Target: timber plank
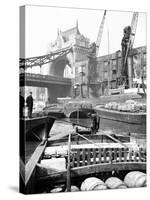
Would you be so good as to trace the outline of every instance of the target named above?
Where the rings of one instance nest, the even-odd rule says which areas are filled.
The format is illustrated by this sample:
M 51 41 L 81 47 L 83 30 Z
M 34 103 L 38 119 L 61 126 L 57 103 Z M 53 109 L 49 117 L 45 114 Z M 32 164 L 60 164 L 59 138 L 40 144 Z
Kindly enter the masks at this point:
M 117 162 L 117 148 L 114 148 L 114 161 Z
M 80 165 L 80 149 L 77 149 L 77 167 L 81 166 Z
M 99 163 L 103 162 L 101 160 L 101 149 L 100 147 L 98 153 Z
M 132 152 L 130 149 L 129 154 L 129 161 L 132 161 L 133 150 Z
M 112 162 L 112 155 L 113 149 L 111 147 L 109 150 L 109 162 Z
M 137 154 L 135 150 L 134 155 L 134 160 L 136 163 L 137 159 Z
M 128 149 L 126 147 L 124 150 L 124 162 L 128 161 L 127 160 Z
M 142 161 L 141 153 L 142 149 L 143 148 L 140 148 L 138 153 L 139 157 L 139 162 Z
M 96 164 L 96 150 L 97 149 L 93 148 L 93 164 Z
M 85 149 L 83 149 L 82 152 L 82 160 L 83 160 L 82 164 L 84 167 L 85 163 Z
M 91 155 L 90 157 L 91 153 L 91 152 L 89 148 L 88 147 L 87 154 L 87 162 L 88 160 L 87 165 L 90 165 L 91 163 Z
M 30 159 L 25 166 L 25 185 L 27 185 L 28 181 L 29 181 L 32 174 L 36 166 L 36 165 L 40 159 L 42 155 L 42 153 L 43 153 L 47 143 L 46 141 L 43 145 L 43 142 L 41 142 L 32 155 Z
M 24 183 L 25 181 L 25 165 L 22 159 L 21 158 L 20 156 L 20 175 L 23 181 Z
M 104 148 L 103 149 L 103 158 L 104 158 L 103 162 L 106 163 L 107 162 L 106 151 L 108 149 Z
M 119 149 L 119 162 L 123 161 L 122 160 L 122 151 L 120 147 Z

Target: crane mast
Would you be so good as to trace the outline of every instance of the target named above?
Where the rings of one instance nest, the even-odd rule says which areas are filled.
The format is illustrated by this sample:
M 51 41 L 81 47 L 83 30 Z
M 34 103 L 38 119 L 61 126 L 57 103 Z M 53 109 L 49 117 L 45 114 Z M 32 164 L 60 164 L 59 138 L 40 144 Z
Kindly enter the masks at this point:
M 100 45 L 101 43 L 102 35 L 104 27 L 105 19 L 106 15 L 106 11 L 105 9 L 104 13 L 99 29 L 97 38 L 96 42 L 91 43 L 88 53 L 88 67 L 87 84 L 87 90 L 88 92 L 87 93 L 89 98 L 89 88 L 91 84 L 92 83 L 96 81 L 97 77 L 96 67 L 97 63 L 97 58 L 99 50 Z M 95 90 L 94 92 L 96 96 L 97 91 Z
M 101 42 L 103 32 L 104 26 L 106 15 L 106 11 L 105 9 L 104 14 L 100 25 L 98 34 L 96 42 L 96 56 L 98 56 L 99 49 Z
M 122 41 L 122 45 L 121 43 L 122 47 L 122 76 L 127 76 L 127 68 L 126 70 L 127 64 L 127 60 L 129 53 L 133 46 L 136 32 L 137 25 L 138 19 L 138 12 L 134 12 L 133 15 L 131 23 L 131 26 L 128 26 L 124 28 L 124 35 Z

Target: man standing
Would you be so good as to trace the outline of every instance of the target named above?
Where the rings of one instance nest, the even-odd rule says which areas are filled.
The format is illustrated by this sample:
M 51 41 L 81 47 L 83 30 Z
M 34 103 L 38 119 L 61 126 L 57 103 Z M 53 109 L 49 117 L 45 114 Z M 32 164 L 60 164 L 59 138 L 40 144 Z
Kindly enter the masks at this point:
M 21 91 L 20 94 L 19 98 L 20 102 L 20 118 L 24 117 L 23 116 L 24 102 L 25 104 L 24 98 L 21 94 Z
M 91 131 L 92 134 L 96 134 L 97 131 L 98 133 L 100 121 L 100 117 L 96 114 L 89 114 L 87 115 L 91 118 L 92 122 Z
M 32 92 L 29 93 L 31 94 L 27 97 L 26 101 L 28 109 L 28 117 L 31 118 L 32 118 L 32 113 L 33 105 L 33 101 Z

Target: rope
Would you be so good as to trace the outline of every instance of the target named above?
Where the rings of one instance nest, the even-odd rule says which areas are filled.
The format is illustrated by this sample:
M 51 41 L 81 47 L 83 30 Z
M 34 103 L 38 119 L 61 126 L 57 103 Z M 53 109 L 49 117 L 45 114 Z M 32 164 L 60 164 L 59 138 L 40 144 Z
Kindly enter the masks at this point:
M 106 133 L 102 133 L 114 141 L 120 144 L 126 148 L 130 148 L 128 146 L 124 144 L 120 141 L 112 136 Z
M 91 140 L 90 140 L 87 138 L 78 133 L 75 133 L 78 135 L 89 142 L 100 148 L 101 148 L 101 146 L 95 143 Z

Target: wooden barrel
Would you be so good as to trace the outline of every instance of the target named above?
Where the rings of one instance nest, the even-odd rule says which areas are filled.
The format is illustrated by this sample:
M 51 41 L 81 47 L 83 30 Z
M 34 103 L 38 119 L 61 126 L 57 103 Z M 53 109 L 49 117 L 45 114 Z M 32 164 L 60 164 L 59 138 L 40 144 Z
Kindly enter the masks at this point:
M 127 186 L 132 188 L 133 187 L 142 187 L 146 186 L 146 180 L 147 182 L 146 178 L 146 174 L 142 172 L 138 171 L 132 171 L 134 172 L 130 172 L 125 176 L 124 181 Z
M 77 186 L 73 185 L 71 185 L 71 192 L 75 192 L 80 190 L 79 189 Z M 65 193 L 67 190 L 66 188 Z
M 105 182 L 105 183 L 109 189 L 120 189 L 127 188 L 127 187 L 123 181 L 116 177 L 109 177 Z
M 95 177 L 91 177 L 86 179 L 82 182 L 81 187 L 81 191 L 85 191 L 96 190 L 102 190 L 107 189 L 107 187 L 105 183 L 101 180 Z

